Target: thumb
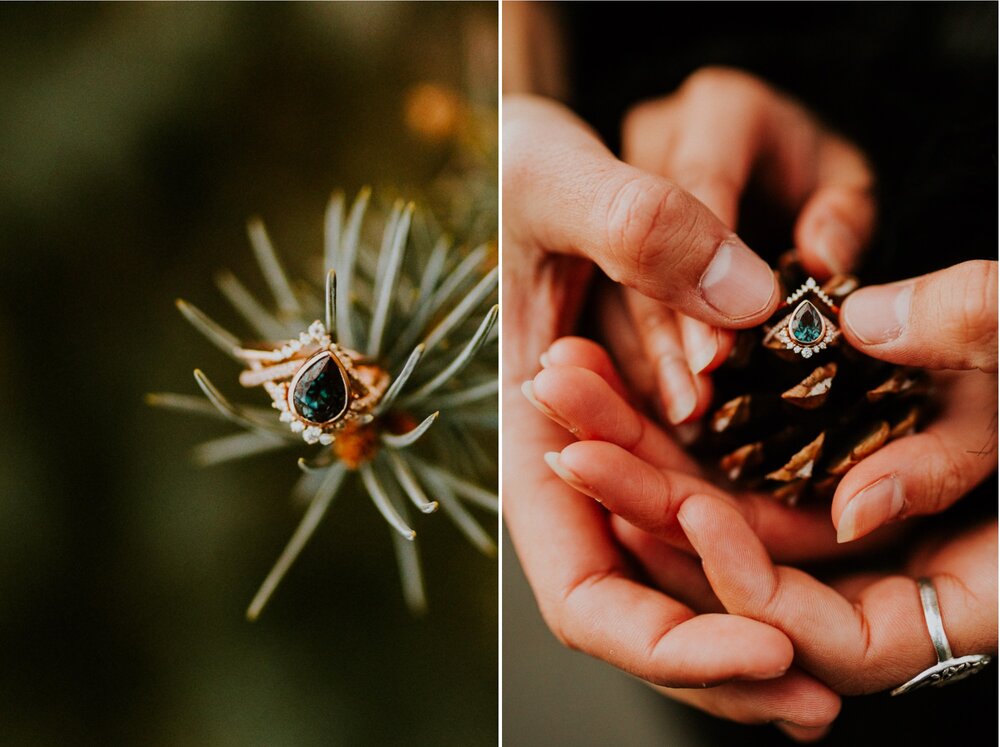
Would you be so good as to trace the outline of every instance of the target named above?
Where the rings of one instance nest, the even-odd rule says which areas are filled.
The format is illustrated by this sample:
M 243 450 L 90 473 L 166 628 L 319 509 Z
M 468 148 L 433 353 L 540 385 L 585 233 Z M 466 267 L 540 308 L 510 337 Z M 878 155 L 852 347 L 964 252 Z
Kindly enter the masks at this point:
M 967 262 L 918 278 L 887 285 L 862 288 L 849 296 L 841 310 L 842 332 L 853 346 L 874 357 L 895 363 L 941 369 L 980 369 L 987 372 L 997 372 L 997 261 L 976 260 Z
M 612 279 L 698 319 L 717 326 L 748 327 L 766 320 L 778 303 L 778 287 L 770 268 L 704 205 L 672 181 L 642 171 L 618 161 L 583 123 L 559 105 L 528 97 L 512 97 L 504 102 L 503 196 L 505 237 L 536 247 L 541 251 L 582 255 L 592 260 Z

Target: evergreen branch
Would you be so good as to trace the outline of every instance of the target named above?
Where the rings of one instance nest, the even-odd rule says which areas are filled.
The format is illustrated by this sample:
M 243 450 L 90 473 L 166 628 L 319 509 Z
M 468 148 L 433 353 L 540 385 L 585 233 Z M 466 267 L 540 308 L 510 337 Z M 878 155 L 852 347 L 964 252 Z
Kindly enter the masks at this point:
M 403 400 L 402 406 L 412 405 L 424 399 L 450 380 L 469 364 L 484 344 L 498 316 L 499 306 L 493 306 L 484 318 L 476 332 L 463 349 L 447 367 L 437 375 Z
M 338 321 L 337 338 L 339 343 L 349 348 L 355 348 L 353 331 L 351 327 L 350 304 L 350 296 L 353 289 L 354 271 L 363 218 L 368 204 L 371 192 L 369 188 L 364 188 L 359 193 L 353 204 L 349 213 L 345 230 L 340 243 L 340 254 L 334 267 L 338 273 L 345 289 L 344 293 L 338 294 L 337 317 Z
M 429 484 L 434 487 L 444 513 L 448 516 L 463 535 L 484 554 L 490 556 L 495 556 L 497 551 L 496 544 L 486 531 L 476 522 L 474 518 L 463 506 L 449 486 L 430 472 L 425 471 L 421 474 Z
M 440 410 L 447 409 L 473 403 L 492 395 L 498 394 L 499 380 L 494 378 L 479 384 L 457 391 L 429 398 L 426 404 Z
M 388 409 L 396 399 L 410 377 L 415 367 L 421 358 L 425 348 L 421 343 L 414 348 L 399 374 L 395 378 L 387 391 L 373 411 L 373 414 L 377 416 Z
M 315 531 L 340 487 L 347 472 L 346 467 L 340 464 L 330 468 L 293 535 L 248 607 L 246 614 L 247 618 L 252 621 L 256 620 L 278 585 Z
M 262 339 L 277 340 L 287 336 L 287 331 L 283 325 L 265 309 L 237 278 L 230 271 L 220 271 L 215 278 L 215 283 L 223 295 L 240 315 Z
M 443 269 L 447 245 L 439 243 L 435 249 L 436 253 L 439 247 L 445 247 L 439 260 L 433 253 L 421 284 L 421 298 L 430 299 L 416 309 L 412 318 L 400 337 L 396 350 L 405 349 L 417 339 L 428 323 L 456 291 L 460 287 L 465 284 L 486 258 L 488 247 L 484 245 L 470 252 L 446 278 L 439 288 L 434 290 Z M 435 259 L 441 264 L 436 265 Z
M 296 317 L 301 316 L 301 307 L 287 276 L 278 258 L 272 243 L 260 218 L 254 217 L 247 223 L 247 230 L 249 239 L 265 280 L 278 304 L 280 312 L 287 317 Z
M 325 286 L 325 325 L 327 332 L 331 335 L 336 335 L 336 321 L 337 279 L 335 270 L 331 269 L 327 272 Z
M 404 521 L 392 504 L 377 476 L 371 463 L 364 463 L 358 470 L 367 491 L 373 502 L 386 521 L 405 539 L 411 541 L 415 538 L 416 534 Z
M 324 269 L 336 268 L 340 250 L 340 246 L 344 217 L 344 204 L 345 200 L 343 192 L 338 190 L 332 194 L 327 206 L 324 217 Z
M 422 513 L 429 514 L 437 510 L 439 504 L 435 501 L 430 501 L 423 490 L 411 469 L 399 452 L 388 448 L 386 453 L 391 467 L 399 483 L 410 500 Z
M 380 352 L 381 344 L 405 248 L 414 207 L 413 203 L 409 203 L 402 212 L 395 223 L 392 242 L 388 249 L 382 252 L 374 289 L 374 305 L 368 343 L 368 355 L 376 358 Z M 386 256 L 385 263 L 381 261 L 382 256 Z
M 429 473 L 435 478 L 446 484 L 457 493 L 471 503 L 493 513 L 498 513 L 499 507 L 498 495 L 459 477 L 444 469 L 430 464 L 411 455 L 409 458 L 420 474 Z
M 234 405 L 219 392 L 200 369 L 195 369 L 194 376 L 197 383 L 211 403 L 222 414 L 231 421 L 243 427 L 275 434 L 295 442 L 299 440 L 296 436 L 289 431 L 276 425 L 277 421 L 265 420 L 257 416 L 246 408 Z
M 286 448 L 290 445 L 287 440 L 254 430 L 241 432 L 213 439 L 200 444 L 193 449 L 192 454 L 195 461 L 203 466 L 212 466 L 228 461 L 242 459 L 259 454 Z
M 195 306 L 181 299 L 176 299 L 175 305 L 189 323 L 207 339 L 217 347 L 235 360 L 242 362 L 235 352 L 240 345 L 240 340 L 215 322 Z
M 495 267 L 480 280 L 477 284 L 430 333 L 424 342 L 428 350 L 432 349 L 456 327 L 483 301 L 496 289 L 499 269 Z
M 389 433 L 382 433 L 381 438 L 382 442 L 393 448 L 400 449 L 406 448 L 416 442 L 433 424 L 439 416 L 440 412 L 434 412 L 423 420 L 418 426 L 404 434 L 397 435 Z

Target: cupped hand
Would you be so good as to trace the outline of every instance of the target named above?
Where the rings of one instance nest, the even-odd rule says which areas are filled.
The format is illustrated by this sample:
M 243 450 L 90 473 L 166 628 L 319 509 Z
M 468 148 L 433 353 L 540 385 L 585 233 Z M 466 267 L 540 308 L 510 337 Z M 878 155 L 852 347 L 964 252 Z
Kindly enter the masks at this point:
M 732 505 L 754 529 L 770 552 L 782 561 L 793 562 L 825 560 L 866 549 L 875 540 L 846 547 L 838 542 L 826 508 L 820 505 L 791 507 L 768 495 L 751 492 L 732 493 L 712 483 L 698 464 L 666 430 L 628 402 L 626 389 L 608 354 L 597 344 L 584 338 L 570 337 L 558 339 L 543 356 L 544 369 L 521 387 L 526 399 L 551 420 L 573 436 L 575 442 L 545 455 L 550 468 L 567 484 L 602 504 L 607 510 L 655 538 L 682 550 L 693 550 L 676 520 L 678 507 L 692 494 L 709 494 Z
M 648 173 L 670 178 L 706 206 L 723 225 L 735 230 L 739 223 L 738 206 L 751 181 L 756 181 L 771 200 L 794 216 L 794 240 L 800 262 L 818 280 L 853 269 L 870 237 L 875 215 L 872 172 L 862 154 L 845 140 L 829 131 L 799 104 L 753 76 L 736 70 L 712 67 L 697 71 L 673 94 L 636 105 L 627 115 L 622 126 L 623 160 Z M 648 360 L 652 361 L 664 416 L 674 425 L 701 417 L 711 398 L 711 383 L 707 374 L 722 363 L 732 346 L 732 334 L 627 289 L 622 295 Z
M 892 521 L 913 515 L 936 513 L 950 506 L 997 468 L 997 262 L 971 261 L 912 280 L 860 289 L 846 299 L 841 312 L 841 327 L 848 342 L 866 354 L 896 363 L 941 370 L 932 376 L 939 413 L 921 432 L 893 441 L 852 468 L 838 486 L 831 510 L 841 542 L 855 540 Z
M 733 615 L 701 614 L 638 577 L 613 536 L 607 512 L 555 477 L 541 458 L 543 453 L 560 450 L 573 438 L 562 428 L 540 416 L 521 395 L 520 384 L 536 372 L 539 357 L 557 337 L 573 327 L 593 263 L 612 278 L 713 325 L 750 326 L 768 317 L 779 300 L 771 270 L 703 205 L 673 183 L 618 162 L 582 123 L 561 107 L 538 99 L 517 97 L 504 103 L 504 381 L 504 512 L 510 534 L 546 622 L 563 643 L 603 659 L 654 684 L 688 687 L 724 683 L 699 697 L 701 708 L 744 721 L 785 720 L 815 728 L 833 719 L 840 705 L 837 696 L 805 674 L 788 671 L 793 651 L 786 637 L 771 627 Z M 758 680 L 766 697 L 754 699 L 745 693 L 745 680 Z
M 801 547 L 802 542 L 829 553 L 831 537 L 809 535 L 817 519 L 829 530 L 824 511 L 794 526 L 772 502 L 765 516 L 745 499 L 736 500 L 690 475 L 676 475 L 675 470 L 698 471 L 659 428 L 623 402 L 624 389 L 607 355 L 594 343 L 577 337 L 558 340 L 544 356 L 546 368 L 525 386 L 525 393 L 544 414 L 583 441 L 568 447 L 550 461 L 557 474 L 580 491 L 598 499 L 615 514 L 611 525 L 616 538 L 656 586 L 695 609 L 711 612 L 726 611 L 758 619 L 786 631 L 796 648 L 796 665 L 841 694 L 869 693 L 897 686 L 934 663 L 936 656 L 924 623 L 914 578 L 931 577 L 937 589 L 954 655 L 996 652 L 997 587 L 997 528 L 995 519 L 916 547 L 902 575 L 866 573 L 843 579 L 829 587 L 795 568 L 774 566 L 770 558 Z M 786 730 L 798 738 L 816 737 L 817 730 Z M 797 537 L 774 530 L 784 522 L 795 529 Z M 701 561 L 683 551 L 693 546 Z
M 558 339 L 542 356 L 544 370 L 521 386 L 526 399 L 558 427 L 580 441 L 545 456 L 553 472 L 573 488 L 600 501 L 610 513 L 603 514 L 618 545 L 626 550 L 646 581 L 702 616 L 726 611 L 710 587 L 691 546 L 676 520 L 676 509 L 687 496 L 705 490 L 730 503 L 759 530 L 775 553 L 788 559 L 826 557 L 842 554 L 846 548 L 836 543 L 826 510 L 790 509 L 765 496 L 745 495 L 736 500 L 707 482 L 696 463 L 663 429 L 626 403 L 628 393 L 606 352 L 593 341 L 571 337 Z M 781 730 L 802 741 L 820 738 L 837 713 L 840 704 L 809 675 L 793 666 L 781 677 L 759 682 L 733 682 L 707 690 L 658 687 L 663 694 L 719 716 L 743 722 L 777 720 Z M 692 640 L 691 645 L 716 645 L 704 639 Z M 778 703 L 784 711 L 784 717 L 772 716 Z M 587 501 L 577 492 L 575 501 Z
M 692 545 L 697 549 L 713 592 L 729 612 L 755 618 L 785 631 L 795 646 L 797 663 L 841 694 L 871 693 L 899 685 L 936 663 L 936 656 L 923 614 L 915 577 L 929 577 L 937 590 L 945 630 L 954 656 L 997 652 L 997 523 L 995 519 L 964 530 L 928 548 L 918 548 L 905 570 L 907 575 L 871 574 L 843 581 L 839 591 L 794 568 L 774 565 L 761 542 L 740 514 L 727 504 L 710 496 L 693 496 L 679 508 L 678 519 Z

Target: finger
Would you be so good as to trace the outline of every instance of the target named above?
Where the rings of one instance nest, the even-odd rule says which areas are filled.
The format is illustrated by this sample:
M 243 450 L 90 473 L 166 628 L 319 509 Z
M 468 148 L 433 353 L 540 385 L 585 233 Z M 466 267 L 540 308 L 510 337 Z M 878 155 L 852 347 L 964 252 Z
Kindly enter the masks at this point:
M 675 425 L 697 418 L 696 408 L 699 403 L 699 390 L 683 348 L 675 312 L 661 303 L 633 291 L 625 290 L 625 299 L 647 358 L 655 363 L 657 374 L 657 383 L 667 419 Z
M 842 305 L 841 315 L 842 331 L 852 345 L 867 354 L 891 362 L 940 369 L 979 369 L 989 372 L 997 372 L 997 262 L 977 260 L 967 262 L 918 278 L 888 285 L 865 287 L 851 294 Z
M 913 579 L 889 576 L 869 587 L 854 604 L 807 574 L 792 568 L 772 565 L 763 545 L 737 511 L 723 501 L 707 496 L 694 496 L 682 505 L 677 518 L 701 557 L 708 578 L 717 595 L 730 612 L 765 621 L 787 632 L 795 647 L 797 659 L 803 667 L 840 692 L 848 694 L 878 691 L 902 683 L 937 661 L 925 623 L 916 585 Z M 992 537 L 982 532 L 966 540 L 966 555 L 979 559 L 971 568 L 952 563 L 939 563 L 933 571 L 946 631 L 956 656 L 978 652 L 975 647 L 987 644 L 996 645 L 996 556 L 995 522 Z
M 863 571 L 832 579 L 829 584 L 834 590 L 851 603 L 855 603 L 868 587 L 881 580 L 885 575 L 885 571 Z
M 606 441 L 620 446 L 650 464 L 698 473 L 700 469 L 696 461 L 689 456 L 660 429 L 622 399 L 606 381 L 593 372 L 582 368 L 563 366 L 553 366 L 540 372 L 533 381 L 526 383 L 525 394 L 539 410 L 582 440 Z
M 995 376 L 978 373 L 963 373 L 947 377 L 944 411 L 922 432 L 891 442 L 852 468 L 838 485 L 831 508 L 833 521 L 838 531 L 838 542 L 849 542 L 866 535 L 890 522 L 914 515 L 938 513 L 952 505 L 995 470 L 997 443 L 997 387 Z
M 761 87 L 744 83 L 750 77 L 712 70 L 698 72 L 688 78 L 677 95 L 639 104 L 626 115 L 623 126 L 623 156 L 625 161 L 647 171 L 672 178 L 708 207 L 725 225 L 735 229 L 739 201 L 760 147 L 761 138 L 759 120 L 762 115 Z
M 860 151 L 841 138 L 830 133 L 802 107 L 753 76 L 735 70 L 713 67 L 692 74 L 674 97 L 641 105 L 628 114 L 623 133 L 624 154 L 629 162 L 671 178 L 703 202 L 728 226 L 736 228 L 738 204 L 753 171 L 761 176 L 766 189 L 789 208 L 798 212 L 794 237 L 806 270 L 821 278 L 853 268 L 870 237 L 875 213 L 872 171 Z
M 829 557 L 843 554 L 844 547 L 837 543 L 825 509 L 808 510 L 788 507 L 766 496 L 752 494 L 736 499 L 700 478 L 679 471 L 657 469 L 617 445 L 595 441 L 584 441 L 567 445 L 562 451 L 546 454 L 546 461 L 556 474 L 574 488 L 603 504 L 606 509 L 679 549 L 690 550 L 690 545 L 676 520 L 678 508 L 693 494 L 708 494 L 729 502 L 750 522 L 766 544 L 779 558 L 792 559 Z
M 542 356 L 540 361 L 543 368 L 554 366 L 571 366 L 587 369 L 599 375 L 620 396 L 627 399 L 627 390 L 610 357 L 601 345 L 589 339 L 571 336 L 557 339 Z
M 824 730 L 838 717 L 841 705 L 840 697 L 826 686 L 797 668 L 792 668 L 783 677 L 761 682 L 731 682 L 706 690 L 686 690 L 655 688 L 663 694 L 721 718 L 745 724 L 759 724 L 777 722 L 802 730 Z
M 874 177 L 870 166 L 864 157 L 853 145 L 838 137 L 824 132 L 819 139 L 816 160 L 816 182 L 813 191 L 798 214 L 794 231 L 795 242 L 800 260 L 807 272 L 823 278 L 833 274 L 849 272 L 857 267 L 864 249 L 870 240 L 876 214 L 876 207 L 873 192 Z
M 635 333 L 633 321 L 624 301 L 624 295 L 629 290 L 608 282 L 596 295 L 601 338 L 606 341 L 609 354 L 614 361 L 627 362 L 619 371 L 629 393 L 626 399 L 631 402 L 647 406 L 655 412 L 663 412 L 664 408 L 659 395 L 656 370 L 651 360 L 647 357 L 639 338 Z
M 997 616 L 998 612 L 997 579 L 997 522 L 995 518 L 965 531 L 948 541 L 929 544 L 938 546 L 929 551 L 916 553 L 906 571 L 914 577 L 933 577 L 939 596 L 945 628 L 955 656 L 966 653 L 997 652 Z M 941 577 L 946 577 L 952 585 L 965 586 L 961 595 L 948 591 L 942 592 Z M 953 606 L 963 595 L 965 601 L 972 601 L 976 607 L 965 610 Z
M 612 279 L 697 318 L 718 326 L 749 327 L 764 321 L 778 305 L 778 286 L 770 268 L 706 207 L 671 180 L 652 175 L 618 161 L 581 122 L 559 106 L 526 97 L 504 102 L 504 198 L 508 213 L 518 220 L 505 228 L 509 237 L 546 251 L 587 256 Z
M 570 436 L 535 412 L 519 393 L 505 390 L 504 414 L 522 425 L 515 436 L 509 428 L 505 432 L 504 514 L 518 554 L 547 624 L 564 645 L 587 652 L 650 682 L 689 686 L 747 677 L 767 678 L 780 675 L 790 664 L 792 652 L 786 638 L 772 628 L 731 615 L 696 618 L 688 607 L 631 579 L 608 528 L 605 511 L 553 477 L 538 454 L 564 443 Z
M 619 516 L 611 515 L 611 528 L 619 544 L 627 550 L 657 588 L 700 613 L 708 612 L 723 613 L 725 609 L 716 596 L 702 570 L 700 562 L 696 557 L 672 547 L 647 532 L 639 529 Z
M 684 315 L 677 315 L 677 320 L 680 330 L 684 349 L 690 369 L 695 374 L 709 373 L 720 366 L 727 358 L 735 342 L 735 336 L 731 331 L 718 328 Z

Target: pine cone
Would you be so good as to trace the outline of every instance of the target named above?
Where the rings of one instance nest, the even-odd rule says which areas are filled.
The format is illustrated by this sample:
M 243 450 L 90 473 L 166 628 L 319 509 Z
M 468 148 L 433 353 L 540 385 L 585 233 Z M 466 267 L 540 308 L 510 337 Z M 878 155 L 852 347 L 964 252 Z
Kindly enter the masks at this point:
M 849 469 L 893 439 L 915 432 L 927 408 L 930 385 L 926 372 L 881 362 L 856 351 L 840 336 L 837 327 L 838 306 L 859 284 L 854 276 L 838 275 L 821 285 L 806 276 L 802 268 L 786 255 L 776 270 L 786 301 L 763 326 L 739 333 L 731 356 L 715 375 L 715 397 L 697 450 L 720 467 L 726 478 L 740 487 L 762 490 L 792 505 L 809 496 L 830 499 L 840 479 Z

